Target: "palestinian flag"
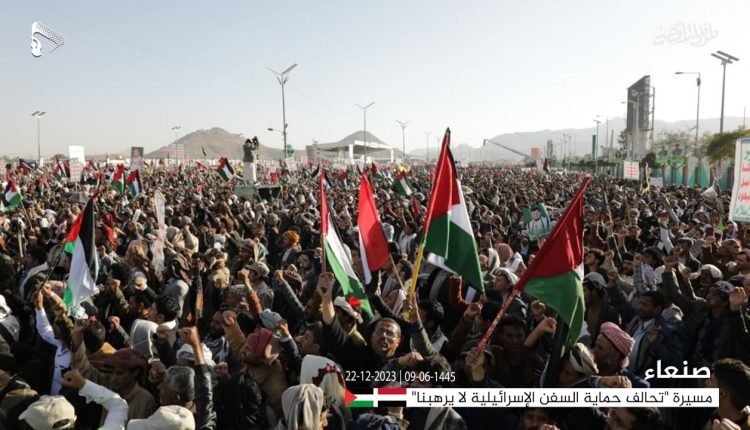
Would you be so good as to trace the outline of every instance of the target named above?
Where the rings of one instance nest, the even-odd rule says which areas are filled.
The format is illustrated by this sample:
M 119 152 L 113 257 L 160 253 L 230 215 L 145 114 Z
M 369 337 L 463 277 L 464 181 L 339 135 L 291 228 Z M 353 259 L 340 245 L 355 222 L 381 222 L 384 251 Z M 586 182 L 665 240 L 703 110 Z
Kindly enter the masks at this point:
M 484 292 L 484 282 L 480 267 L 476 243 L 472 230 L 461 186 L 456 174 L 454 161 L 450 149 L 450 128 L 445 133 L 441 151 L 437 166 L 437 174 L 430 197 L 423 235 L 424 239 L 424 251 L 432 254 L 427 258 L 431 263 L 461 276 L 480 292 Z
M 95 243 L 95 216 L 94 199 L 89 199 L 83 211 L 74 225 L 68 237 L 73 244 L 72 260 L 67 285 L 63 299 L 68 309 L 75 305 L 79 305 L 82 301 L 96 293 L 96 280 L 98 276 L 99 264 Z
M 376 271 L 383 267 L 390 259 L 390 255 L 388 246 L 378 214 L 373 195 L 373 191 L 366 175 L 362 175 L 359 190 L 359 204 L 357 221 L 360 250 L 360 254 L 364 273 L 365 283 L 369 284 L 371 280 L 371 272 Z
M 23 197 L 21 192 L 16 183 L 11 180 L 8 184 L 2 200 L 0 203 L 2 206 L 2 212 L 7 212 L 12 209 L 21 204 Z
M 412 190 L 407 181 L 402 171 L 398 171 L 396 179 L 393 184 L 395 191 L 400 195 L 406 197 L 410 196 L 412 194 Z
M 19 159 L 19 166 L 22 170 L 24 175 L 27 175 L 30 171 L 34 170 L 34 165 L 36 164 L 32 161 L 28 161 L 23 159 Z
M 62 168 L 58 163 L 53 170 L 53 175 L 57 181 L 61 181 L 66 177 L 65 174 L 64 168 Z
M 101 186 L 103 175 L 104 177 L 103 173 L 99 172 L 98 171 L 95 175 L 95 180 L 96 182 L 94 187 L 98 189 Z
M 124 165 L 119 165 L 112 178 L 112 187 L 116 189 L 120 195 L 123 195 L 125 191 L 125 178 Z
M 548 163 L 548 159 L 546 158 L 545 157 L 543 165 L 543 169 L 546 174 L 549 174 L 550 172 L 549 164 Z
M 135 197 L 142 192 L 142 186 L 140 178 L 139 171 L 135 170 L 135 171 L 131 172 L 126 181 L 127 186 L 130 193 L 133 197 Z
M 206 166 L 203 163 L 196 161 L 196 164 L 199 170 L 205 172 L 208 170 Z
M 45 174 L 40 177 L 38 184 L 39 193 L 42 195 L 46 193 L 47 189 L 47 175 Z
M 82 219 L 83 212 L 80 212 L 77 217 L 68 234 L 64 242 L 64 251 L 70 254 L 73 254 L 75 247 L 75 242 L 79 234 L 80 227 Z
M 87 167 L 86 165 L 86 170 L 90 170 L 94 172 L 99 172 L 99 170 L 97 166 L 92 159 L 88 163 Z
M 421 215 L 419 202 L 417 201 L 416 197 L 412 195 L 411 198 L 411 205 L 412 215 L 416 221 L 417 220 L 418 220 Z
M 347 299 L 352 296 L 356 297 L 361 303 L 361 307 L 367 314 L 372 315 L 372 310 L 364 290 L 363 286 L 357 277 L 353 269 L 342 242 L 336 232 L 333 220 L 329 212 L 324 189 L 324 173 L 320 178 L 321 206 L 321 234 L 324 246 L 328 264 L 331 268 Z
M 222 178 L 227 182 L 231 181 L 234 176 L 234 170 L 226 158 L 222 157 L 219 161 L 219 166 L 217 167 L 217 171 Z
M 583 291 L 583 237 L 584 233 L 583 210 L 584 206 L 583 197 L 590 178 L 585 178 L 583 183 L 561 218 L 557 223 L 532 262 L 516 285 L 516 289 L 534 296 L 558 312 L 561 318 L 569 327 L 567 346 L 571 347 L 578 339 L 582 330 L 585 309 Z

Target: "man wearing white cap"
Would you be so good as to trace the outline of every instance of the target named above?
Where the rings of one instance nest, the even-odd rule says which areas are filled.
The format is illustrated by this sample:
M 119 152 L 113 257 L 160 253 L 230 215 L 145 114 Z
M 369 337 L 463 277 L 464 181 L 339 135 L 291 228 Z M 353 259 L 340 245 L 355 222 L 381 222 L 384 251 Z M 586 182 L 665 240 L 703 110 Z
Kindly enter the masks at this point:
M 64 374 L 61 382 L 63 386 L 79 390 L 80 395 L 90 402 L 96 402 L 108 411 L 106 418 L 100 429 L 109 430 L 120 430 L 124 428 L 128 413 L 128 403 L 118 395 L 102 386 L 85 379 L 77 370 L 72 370 Z M 62 396 L 42 396 L 39 400 L 33 403 L 19 416 L 19 420 L 23 421 L 31 428 L 35 430 L 55 430 L 74 429 L 77 418 L 74 407 Z
M 195 430 L 195 421 L 192 413 L 187 409 L 180 406 L 172 405 L 170 406 L 162 406 L 153 414 L 149 418 L 132 420 L 128 423 L 127 430 Z

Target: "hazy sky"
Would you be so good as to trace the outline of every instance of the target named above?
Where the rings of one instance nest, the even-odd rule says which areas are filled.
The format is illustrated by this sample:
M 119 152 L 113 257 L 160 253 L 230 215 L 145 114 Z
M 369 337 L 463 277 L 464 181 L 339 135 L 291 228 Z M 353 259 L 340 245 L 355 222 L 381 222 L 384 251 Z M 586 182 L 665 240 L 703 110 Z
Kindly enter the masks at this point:
M 173 141 L 172 125 L 181 125 L 180 134 L 216 126 L 248 136 L 257 135 L 263 144 L 281 147 L 281 135 L 265 129 L 282 127 L 280 86 L 266 66 L 280 71 L 298 62 L 287 85 L 286 97 L 289 140 L 294 146 L 335 141 L 362 127 L 363 114 L 355 104 L 376 103 L 368 110 L 367 129 L 389 143 L 401 146 L 401 130 L 395 119 L 411 120 L 406 130 L 407 150 L 425 147 L 425 131 L 441 132 L 450 125 L 454 142 L 479 146 L 483 138 L 509 132 L 591 127 L 595 115 L 623 116 L 626 87 L 648 73 L 656 90 L 656 118 L 666 120 L 692 119 L 695 114 L 695 79 L 674 74 L 676 70 L 702 71 L 702 117 L 720 116 L 721 66 L 709 53 L 720 49 L 742 60 L 727 67 L 726 116 L 742 116 L 744 106 L 750 104 L 750 1 L 644 1 L 421 1 L 127 1 L 113 2 L 32 0 L 7 2 L 0 17 L 0 154 L 36 155 L 36 121 L 29 114 L 38 109 L 47 111 L 41 126 L 42 155 L 67 151 L 67 145 L 85 145 L 87 154 L 120 151 L 132 145 L 153 149 Z M 64 47 L 35 59 L 30 52 L 30 28 L 33 21 L 42 22 L 66 37 Z M 680 36 L 680 25 L 698 37 Z M 700 27 L 714 31 L 700 38 Z M 43 39 L 45 52 L 52 44 Z

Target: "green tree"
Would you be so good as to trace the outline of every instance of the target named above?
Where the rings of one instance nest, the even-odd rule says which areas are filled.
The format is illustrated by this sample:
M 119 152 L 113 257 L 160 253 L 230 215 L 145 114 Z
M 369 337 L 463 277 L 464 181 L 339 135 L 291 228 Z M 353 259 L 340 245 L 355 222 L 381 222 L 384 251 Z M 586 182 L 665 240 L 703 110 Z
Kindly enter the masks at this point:
M 741 128 L 728 132 L 713 134 L 705 148 L 706 155 L 713 161 L 719 161 L 723 159 L 730 158 L 734 156 L 736 142 L 738 138 L 750 137 L 750 130 L 739 127 Z

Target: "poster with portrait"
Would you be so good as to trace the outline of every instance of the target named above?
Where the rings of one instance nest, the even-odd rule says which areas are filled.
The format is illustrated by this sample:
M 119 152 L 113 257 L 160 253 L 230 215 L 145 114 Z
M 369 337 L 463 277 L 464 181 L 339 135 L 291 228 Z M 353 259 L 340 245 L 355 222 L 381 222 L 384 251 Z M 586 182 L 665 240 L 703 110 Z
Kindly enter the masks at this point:
M 669 163 L 670 157 L 670 152 L 669 145 L 663 143 L 658 145 L 655 149 L 655 158 L 657 163 L 661 165 L 665 165 Z
M 685 153 L 686 144 L 676 143 L 678 144 L 671 145 L 669 159 L 669 164 L 678 166 L 686 164 L 686 151 Z
M 135 147 L 131 147 L 130 164 L 130 171 L 138 170 L 144 167 L 143 155 L 144 155 L 143 147 Z
M 534 241 L 540 239 L 545 239 L 549 234 L 552 229 L 553 224 L 548 215 L 546 208 L 542 202 L 528 208 L 524 208 L 523 213 L 526 229 L 529 235 L 529 240 Z

